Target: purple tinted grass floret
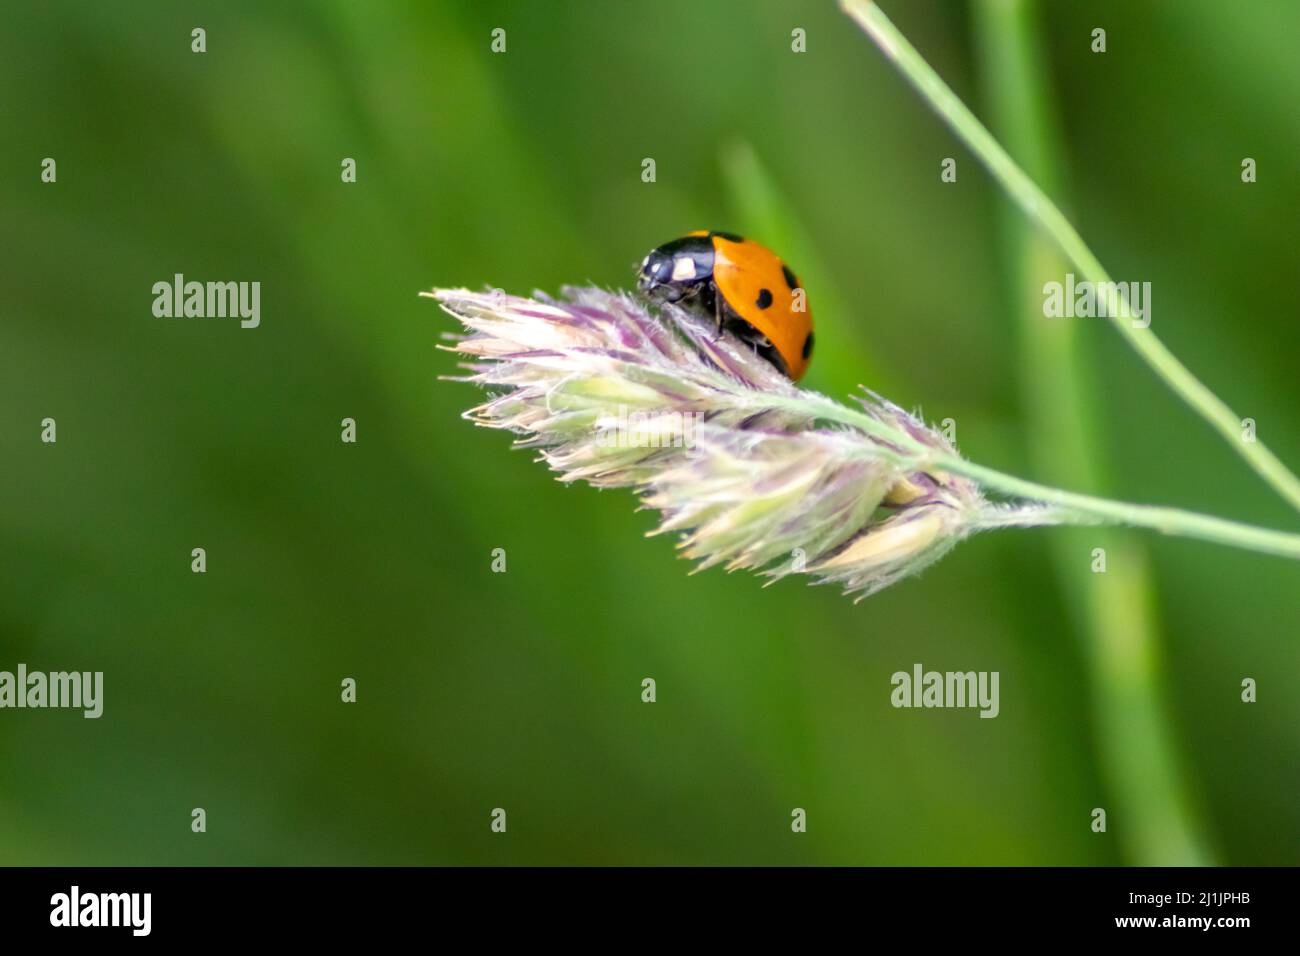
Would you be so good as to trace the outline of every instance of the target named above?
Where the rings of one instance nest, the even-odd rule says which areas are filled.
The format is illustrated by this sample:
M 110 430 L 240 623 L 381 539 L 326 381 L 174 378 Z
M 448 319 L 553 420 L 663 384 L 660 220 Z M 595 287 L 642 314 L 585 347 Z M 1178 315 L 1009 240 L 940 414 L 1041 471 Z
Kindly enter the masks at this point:
M 676 533 L 680 552 L 702 569 L 751 570 L 774 581 L 796 573 L 862 598 L 923 569 L 976 529 L 1009 522 L 984 498 L 976 482 L 934 468 L 931 456 L 957 454 L 940 432 L 873 392 L 856 397 L 860 414 L 794 384 L 738 337 L 671 304 L 649 305 L 634 297 L 593 288 L 567 288 L 561 298 L 511 296 L 499 291 L 437 290 L 427 294 L 464 325 L 467 332 L 447 348 L 465 357 L 463 380 L 485 387 L 493 396 L 464 414 L 474 424 L 515 432 L 520 447 L 533 448 L 562 481 L 633 489 L 661 518 L 653 534 Z

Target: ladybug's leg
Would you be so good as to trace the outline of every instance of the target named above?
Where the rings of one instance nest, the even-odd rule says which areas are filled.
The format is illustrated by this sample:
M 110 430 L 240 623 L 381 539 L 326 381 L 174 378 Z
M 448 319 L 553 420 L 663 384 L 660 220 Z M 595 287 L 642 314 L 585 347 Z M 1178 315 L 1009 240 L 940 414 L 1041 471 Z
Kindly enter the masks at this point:
M 716 342 L 721 338 L 725 322 L 727 318 L 726 307 L 722 296 L 720 295 L 706 283 L 702 288 L 705 308 L 713 312 L 715 320 L 715 334 L 712 341 Z
M 712 340 L 716 342 L 721 337 L 724 324 L 728 318 L 725 303 L 707 281 L 695 284 L 690 293 L 696 307 L 692 310 L 703 319 L 712 314 L 715 321 L 715 334 Z

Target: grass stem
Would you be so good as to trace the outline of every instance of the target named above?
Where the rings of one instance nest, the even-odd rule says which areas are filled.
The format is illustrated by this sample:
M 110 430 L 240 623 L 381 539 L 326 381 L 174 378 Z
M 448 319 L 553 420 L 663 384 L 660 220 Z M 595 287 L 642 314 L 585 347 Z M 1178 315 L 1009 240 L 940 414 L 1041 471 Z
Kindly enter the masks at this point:
M 843 9 L 857 22 L 960 139 L 965 142 L 1027 216 L 1042 228 L 1085 279 L 1096 284 L 1113 282 L 1104 268 L 1067 218 L 971 112 L 872 0 L 839 0 Z M 1244 441 L 1242 419 L 1186 368 L 1148 327 L 1139 327 L 1121 315 L 1112 317 L 1113 324 L 1159 377 L 1226 439 L 1244 460 L 1295 509 L 1300 510 L 1300 480 L 1261 441 Z
M 786 396 L 764 393 L 756 404 L 765 407 L 779 407 L 814 418 L 850 426 L 901 448 L 906 454 L 924 456 L 929 467 L 971 478 L 988 490 L 1026 501 L 1057 506 L 1059 524 L 1111 524 L 1144 528 L 1168 535 L 1195 538 L 1252 551 L 1300 560 L 1300 534 L 1280 531 L 1170 507 L 1138 504 L 1070 491 L 1021 478 L 970 461 L 960 456 L 938 453 L 911 436 L 871 416 L 823 397 Z

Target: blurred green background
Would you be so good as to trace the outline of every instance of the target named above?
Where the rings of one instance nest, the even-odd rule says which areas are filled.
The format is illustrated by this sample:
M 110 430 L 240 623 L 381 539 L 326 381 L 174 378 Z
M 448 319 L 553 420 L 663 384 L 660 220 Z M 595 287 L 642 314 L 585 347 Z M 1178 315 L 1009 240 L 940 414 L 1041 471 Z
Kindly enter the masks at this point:
M 742 231 L 779 248 L 803 274 L 818 321 L 818 353 L 806 385 L 842 397 L 862 381 L 934 420 L 954 418 L 963 452 L 983 463 L 1033 477 L 1016 300 L 997 235 L 1007 204 L 994 184 L 833 3 L 784 1 L 336 3 L 9 4 L 1 37 L 0 668 L 104 670 L 105 713 L 0 710 L 0 864 L 1106 864 L 1153 861 L 1126 805 L 1135 783 L 1109 777 L 1105 756 L 1128 729 L 1100 716 L 1085 636 L 1051 564 L 1053 530 L 974 538 L 929 572 L 856 606 L 833 590 L 710 572 L 692 577 L 629 494 L 561 486 L 504 436 L 458 418 L 478 397 L 436 345 L 453 322 L 416 292 L 436 285 L 556 290 L 566 282 L 629 286 L 632 267 L 651 246 L 701 226 Z M 1042 49 L 1059 126 L 1064 204 L 1116 279 L 1152 281 L 1155 331 L 1293 466 L 1300 464 L 1295 296 L 1300 6 L 1116 1 L 1043 5 Z M 1293 864 L 1300 860 L 1299 570 L 1281 560 L 1147 535 L 1158 640 L 1157 688 L 1195 837 L 1215 862 Z M 1097 320 L 1080 320 L 1111 493 L 1295 529 L 1296 517 Z M 958 2 L 893 2 L 887 11 L 978 115 L 989 116 L 971 9 Z M 1001 715 L 892 709 L 889 676 L 914 665 L 1001 672 Z M 152 317 L 153 282 L 186 278 L 262 282 L 262 325 Z M 1259 703 L 1239 702 L 1242 677 L 1259 681 Z M 509 812 L 507 835 L 488 831 L 493 807 Z M 939 162 L 957 157 L 958 182 L 940 184 Z M 1092 807 L 1108 808 L 1108 833 L 1090 832 Z M 190 573 L 191 548 L 207 548 L 208 573 Z M 790 833 L 791 808 L 808 810 L 808 833 Z M 340 680 L 358 680 L 358 703 L 339 702 Z M 58 420 L 57 445 L 39 442 L 44 417 Z M 341 418 L 357 419 L 358 443 L 340 442 Z M 1239 181 L 1244 156 L 1258 160 L 1259 182 Z M 190 833 L 192 807 L 207 809 L 208 832 Z M 1093 27 L 1108 29 L 1108 52 L 1089 51 Z M 45 156 L 58 160 L 57 184 L 39 182 Z M 507 53 L 489 52 L 492 28 L 507 29 Z M 642 678 L 657 679 L 658 703 L 640 702 Z M 190 29 L 207 29 L 207 53 L 191 53 Z M 357 159 L 358 182 L 340 182 L 342 158 Z M 491 573 L 492 549 L 507 550 L 508 573 Z M 807 53 L 790 51 L 793 28 L 807 30 Z M 642 158 L 656 159 L 657 182 L 641 182 Z

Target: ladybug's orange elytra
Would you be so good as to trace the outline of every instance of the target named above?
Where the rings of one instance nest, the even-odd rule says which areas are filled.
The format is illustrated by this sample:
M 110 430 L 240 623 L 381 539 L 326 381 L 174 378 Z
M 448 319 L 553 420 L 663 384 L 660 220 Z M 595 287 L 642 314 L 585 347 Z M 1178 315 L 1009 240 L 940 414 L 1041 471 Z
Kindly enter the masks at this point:
M 657 248 L 644 258 L 639 271 L 639 288 L 657 299 L 686 305 L 732 329 L 795 382 L 803 377 L 810 361 L 814 342 L 812 316 L 798 278 L 770 249 L 734 234 L 712 231 L 696 231 Z

